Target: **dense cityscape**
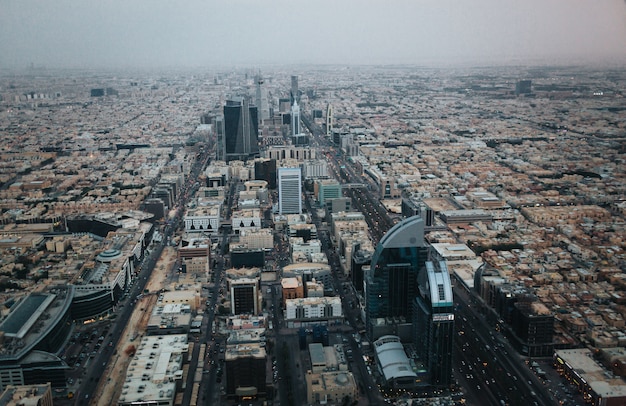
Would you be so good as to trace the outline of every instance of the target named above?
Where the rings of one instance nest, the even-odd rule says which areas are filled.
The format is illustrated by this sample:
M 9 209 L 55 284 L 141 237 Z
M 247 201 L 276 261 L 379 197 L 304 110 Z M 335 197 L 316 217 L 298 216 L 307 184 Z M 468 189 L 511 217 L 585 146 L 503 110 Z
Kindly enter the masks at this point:
M 530 66 L 443 68 L 354 65 L 212 70 L 58 70 L 35 67 L 0 75 L 0 303 L 0 405 L 570 405 L 626 405 L 626 141 L 625 70 L 584 66 Z

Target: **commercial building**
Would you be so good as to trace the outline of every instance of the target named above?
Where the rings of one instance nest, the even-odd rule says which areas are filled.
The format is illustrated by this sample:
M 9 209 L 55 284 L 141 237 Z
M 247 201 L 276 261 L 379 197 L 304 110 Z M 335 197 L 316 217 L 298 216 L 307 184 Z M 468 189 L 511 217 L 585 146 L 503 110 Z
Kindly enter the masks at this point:
M 626 404 L 626 385 L 621 377 L 614 377 L 596 361 L 592 351 L 588 349 L 565 349 L 567 350 L 556 350 L 553 357 L 555 366 L 560 373 L 568 378 L 577 388 L 588 403 L 594 406 L 617 406 Z
M 375 320 L 393 317 L 402 317 L 408 321 L 412 320 L 413 302 L 418 293 L 417 279 L 419 271 L 424 267 L 427 260 L 428 250 L 424 240 L 424 222 L 420 217 L 416 216 L 404 220 L 392 227 L 379 242 L 372 257 L 371 266 L 365 277 L 365 304 L 366 326 L 370 340 L 378 339 L 379 335 L 374 328 L 379 323 Z
M 390 335 L 386 335 L 373 342 L 377 364 L 385 384 L 388 388 L 399 389 L 406 389 L 411 390 L 420 383 L 420 379 L 415 371 L 412 362 L 407 356 L 403 346 L 399 337 Z
M 182 383 L 183 375 L 183 363 L 187 358 L 189 346 L 186 335 L 181 334 L 173 335 L 144 336 L 138 346 L 132 361 L 126 373 L 126 378 L 117 405 L 121 406 L 144 405 L 160 405 L 169 406 L 173 405 L 175 396 Z
M 226 162 L 237 160 L 245 161 L 259 156 L 258 135 L 258 120 L 257 107 L 250 106 L 248 101 L 245 97 L 240 101 L 227 101 L 224 107 L 224 145 L 225 151 L 224 156 Z
M 265 347 L 258 343 L 249 343 L 244 345 L 239 345 L 227 346 L 225 354 L 226 384 L 226 393 L 228 397 L 233 398 L 237 400 L 265 397 L 267 388 L 266 381 L 266 354 Z
M 300 168 L 278 168 L 278 188 L 279 210 L 279 214 L 302 214 L 302 189 L 301 172 Z
M 326 207 L 326 202 L 330 199 L 334 199 L 342 197 L 342 192 L 341 185 L 335 180 L 319 180 L 315 182 L 314 193 L 316 197 L 320 207 Z
M 12 385 L 7 386 L 0 395 L 0 406 L 53 406 L 53 400 L 51 386 L 49 382 L 45 384 L 39 385 L 16 386 Z
M 228 283 L 230 291 L 231 307 L 231 314 L 237 315 L 240 314 L 258 314 L 260 310 L 260 305 L 259 280 L 256 278 L 240 278 L 238 279 L 229 279 Z
M 316 373 L 308 371 L 305 377 L 307 388 L 307 403 L 312 405 L 325 404 L 341 404 L 345 398 L 357 400 L 359 396 L 357 383 L 352 373 L 345 371 L 336 371 Z
M 419 357 L 425 366 L 430 384 L 436 386 L 449 386 L 452 382 L 452 361 L 454 338 L 454 308 L 452 288 L 449 274 L 445 261 L 435 263 L 428 261 L 424 270 L 419 274 L 419 294 L 414 301 L 413 328 L 413 343 L 418 352 Z

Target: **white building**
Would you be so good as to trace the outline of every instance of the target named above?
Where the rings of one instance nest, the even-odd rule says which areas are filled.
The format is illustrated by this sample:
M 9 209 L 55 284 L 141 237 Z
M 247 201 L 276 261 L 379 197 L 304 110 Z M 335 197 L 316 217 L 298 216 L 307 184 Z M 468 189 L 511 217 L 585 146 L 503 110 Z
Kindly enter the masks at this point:
M 298 214 L 302 213 L 302 193 L 301 168 L 278 168 L 278 182 L 279 214 Z
M 285 318 L 288 323 L 292 321 L 300 321 L 305 322 L 308 320 L 325 320 L 343 318 L 342 306 L 340 297 L 308 297 L 306 298 L 286 299 L 286 305 Z
M 239 210 L 232 213 L 232 229 L 236 234 L 240 234 L 244 230 L 257 230 L 261 228 L 261 213 L 259 209 L 246 209 L 244 210 Z

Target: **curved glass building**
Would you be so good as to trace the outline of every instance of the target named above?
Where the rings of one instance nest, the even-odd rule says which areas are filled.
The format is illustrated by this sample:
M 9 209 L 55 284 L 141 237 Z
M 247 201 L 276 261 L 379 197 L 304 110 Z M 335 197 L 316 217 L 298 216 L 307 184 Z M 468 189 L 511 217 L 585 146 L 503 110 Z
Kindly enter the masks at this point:
M 365 296 L 366 329 L 371 340 L 376 339 L 373 327 L 378 324 L 380 319 L 391 318 L 401 318 L 406 322 L 412 321 L 413 302 L 418 293 L 418 273 L 424 267 L 428 257 L 428 247 L 424 241 L 424 222 L 420 216 L 414 216 L 400 222 L 390 229 L 379 242 L 372 257 L 370 268 L 364 276 Z

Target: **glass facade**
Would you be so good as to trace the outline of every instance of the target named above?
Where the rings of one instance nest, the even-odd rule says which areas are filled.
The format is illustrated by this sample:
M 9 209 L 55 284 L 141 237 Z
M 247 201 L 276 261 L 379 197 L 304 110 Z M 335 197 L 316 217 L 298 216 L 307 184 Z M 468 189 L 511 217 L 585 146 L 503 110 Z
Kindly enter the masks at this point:
M 413 343 L 418 352 L 419 357 L 423 362 L 427 370 L 430 384 L 436 386 L 449 386 L 452 382 L 452 359 L 454 339 L 454 310 L 452 289 L 449 274 L 445 262 L 435 263 L 427 262 L 425 270 L 419 277 L 419 295 L 415 298 L 414 305 L 413 332 Z
M 366 324 L 370 338 L 374 340 L 372 327 L 377 319 L 391 317 L 404 317 L 409 323 L 412 319 L 412 303 L 417 294 L 418 285 L 417 281 L 418 273 L 428 259 L 428 249 L 424 241 L 424 225 L 422 219 L 418 217 L 411 217 L 395 225 L 379 242 L 373 255 L 370 268 L 365 275 Z

